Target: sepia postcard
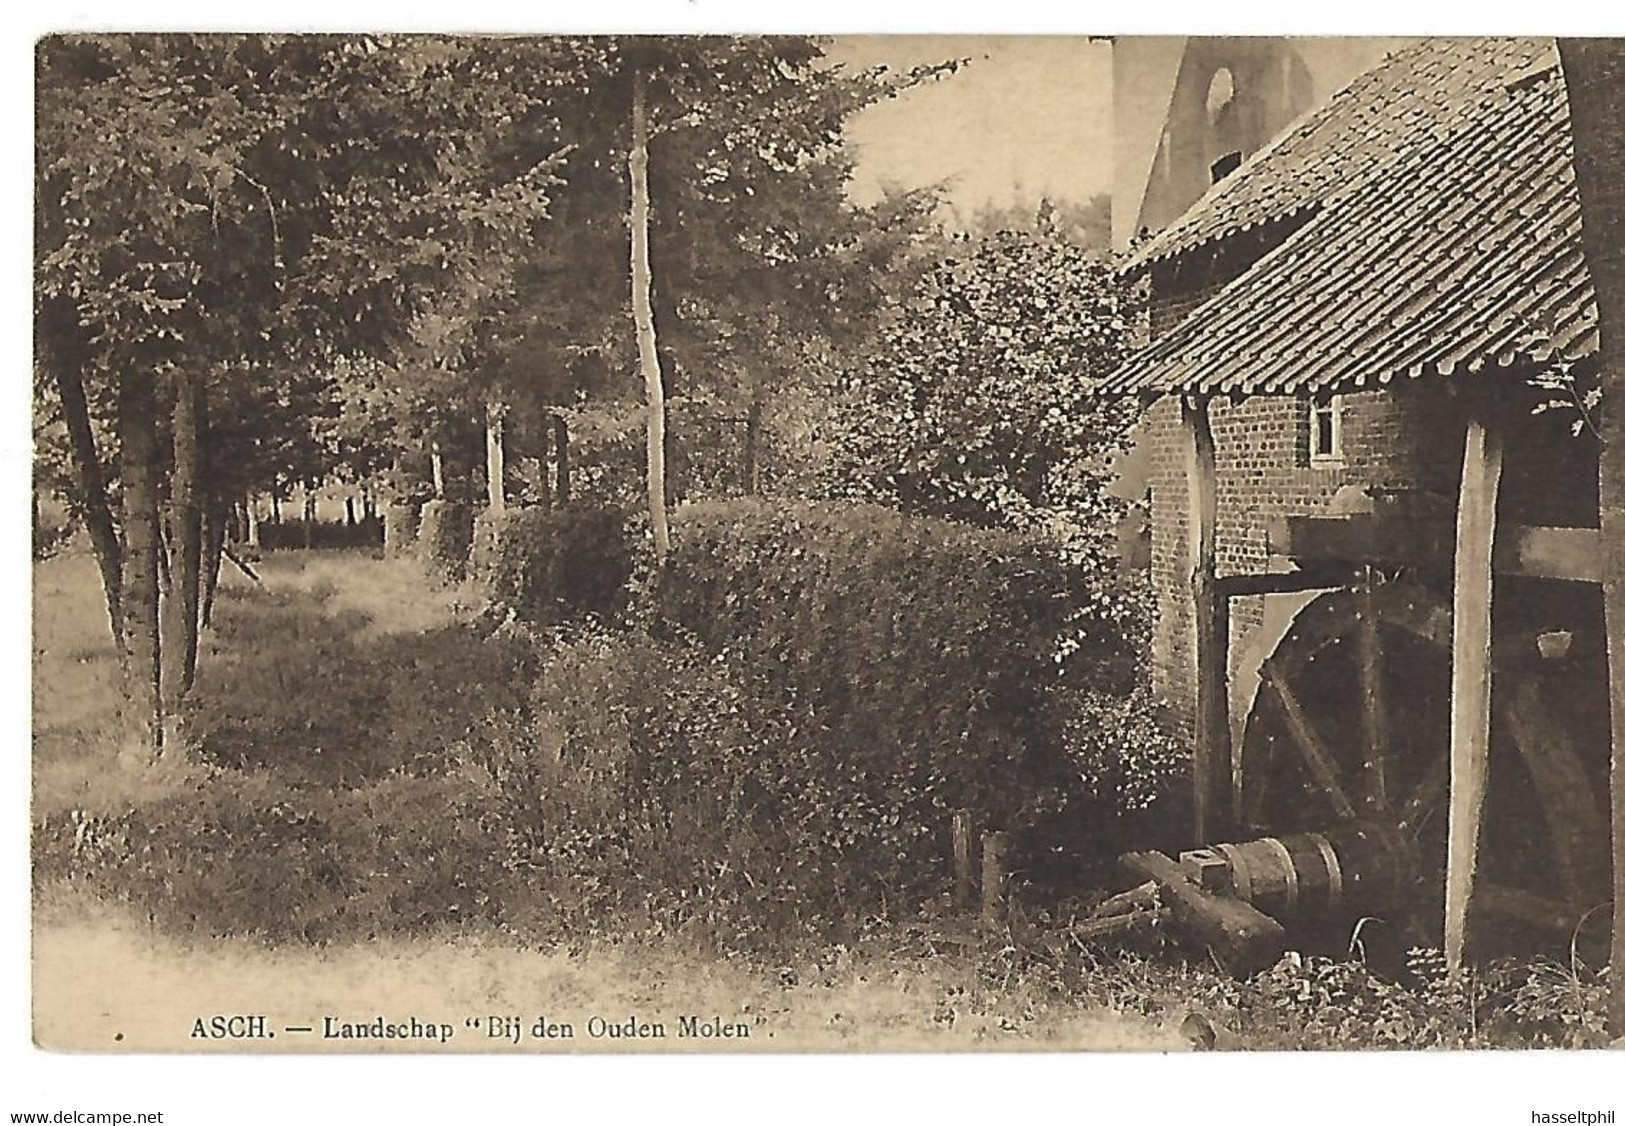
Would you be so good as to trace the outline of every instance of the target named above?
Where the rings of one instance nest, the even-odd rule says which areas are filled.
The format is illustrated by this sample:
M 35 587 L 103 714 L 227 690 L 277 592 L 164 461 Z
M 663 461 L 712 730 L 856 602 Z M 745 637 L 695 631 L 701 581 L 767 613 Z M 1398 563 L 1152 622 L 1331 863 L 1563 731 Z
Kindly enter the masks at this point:
M 891 1053 L 1606 1048 L 1625 1037 L 1619 803 L 1609 789 L 1625 761 L 1625 279 L 1625 40 L 1480 37 L 248 34 L 110 31 L 45 35 L 34 47 L 31 895 L 33 1041 L 52 1053 Z

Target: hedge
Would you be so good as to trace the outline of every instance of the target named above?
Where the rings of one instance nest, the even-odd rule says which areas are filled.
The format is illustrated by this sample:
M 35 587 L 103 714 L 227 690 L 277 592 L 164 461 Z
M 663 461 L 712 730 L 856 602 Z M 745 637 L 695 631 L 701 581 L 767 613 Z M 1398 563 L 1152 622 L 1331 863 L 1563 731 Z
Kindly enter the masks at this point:
M 808 706 L 829 731 L 825 746 L 844 759 L 848 773 L 910 786 L 929 808 L 971 807 L 998 821 L 1010 819 L 1035 786 L 1054 778 L 1062 761 L 1056 654 L 1071 604 L 1067 569 L 1048 545 L 1034 539 L 862 505 L 731 502 L 682 509 L 673 550 L 656 584 L 659 613 L 713 650 L 741 654 L 752 669 Z
M 473 519 L 471 543 L 468 560 L 468 576 L 479 581 L 488 581 L 492 576 L 499 542 L 513 510 L 507 508 L 497 512 L 488 506 L 481 509 Z
M 412 552 L 418 535 L 422 502 L 404 498 L 399 498 L 390 502 L 385 511 L 384 539 L 386 555 L 393 557 L 408 555 Z
M 437 499 L 426 503 L 422 509 L 417 538 L 419 557 L 434 571 L 447 581 L 460 581 L 466 576 L 473 529 L 473 511 L 467 504 L 456 501 Z
M 587 506 L 569 506 L 557 509 L 530 507 L 511 509 L 494 536 L 489 573 L 492 599 L 531 624 L 553 624 L 588 615 L 609 619 L 624 609 L 633 562 L 633 547 L 622 516 L 618 511 Z

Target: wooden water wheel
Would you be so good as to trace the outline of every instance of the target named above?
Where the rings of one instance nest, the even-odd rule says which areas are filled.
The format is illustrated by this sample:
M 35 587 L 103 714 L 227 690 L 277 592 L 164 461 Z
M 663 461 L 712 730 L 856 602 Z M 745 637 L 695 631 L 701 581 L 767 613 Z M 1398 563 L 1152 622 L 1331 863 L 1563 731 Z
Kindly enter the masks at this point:
M 1411 581 L 1393 581 L 1326 593 L 1304 607 L 1260 670 L 1259 685 L 1242 735 L 1237 812 L 1242 831 L 1272 834 L 1371 831 L 1384 838 L 1386 875 L 1380 912 L 1412 943 L 1436 944 L 1441 931 L 1448 803 L 1451 615 L 1446 599 Z M 1538 630 L 1541 618 L 1583 622 L 1585 607 L 1565 614 L 1562 591 L 1555 598 L 1517 599 L 1505 629 L 1498 609 L 1491 756 L 1476 889 L 1471 903 L 1475 930 L 1495 948 L 1569 939 L 1586 913 L 1608 899 L 1608 833 L 1605 813 L 1606 755 L 1583 753 L 1597 748 L 1581 698 L 1606 697 L 1594 684 L 1599 663 L 1584 638 L 1567 630 Z M 1516 621 L 1518 603 L 1528 612 L 1529 621 Z

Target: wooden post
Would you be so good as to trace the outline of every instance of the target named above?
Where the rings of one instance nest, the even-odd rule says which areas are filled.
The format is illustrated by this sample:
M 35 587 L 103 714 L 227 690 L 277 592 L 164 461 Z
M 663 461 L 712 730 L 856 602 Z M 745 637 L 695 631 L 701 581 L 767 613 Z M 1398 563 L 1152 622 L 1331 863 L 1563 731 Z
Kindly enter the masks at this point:
M 1008 834 L 1003 832 L 989 832 L 982 835 L 982 920 L 985 925 L 996 925 L 1002 923 L 1005 917 L 1007 880 L 1006 859 L 1009 842 Z
M 973 825 L 969 810 L 955 810 L 952 817 L 952 844 L 955 876 L 954 893 L 954 904 L 961 909 L 969 908 L 974 900 L 975 880 L 973 854 Z
M 486 404 L 487 488 L 489 511 L 497 516 L 505 512 L 504 407 L 494 396 Z
M 1489 764 L 1491 697 L 1491 628 L 1495 523 L 1503 456 L 1500 420 L 1476 409 L 1467 428 L 1459 497 L 1455 556 L 1451 683 L 1450 779 L 1444 933 L 1446 962 L 1449 975 L 1458 977 L 1464 964 L 1467 919 L 1476 872 L 1480 830 Z
M 1192 624 L 1195 695 L 1193 780 L 1194 835 L 1199 842 L 1215 839 L 1229 827 L 1233 780 L 1227 682 L 1228 606 L 1216 583 L 1217 529 L 1216 451 L 1206 397 L 1187 397 L 1182 400 L 1181 418 L 1185 452 L 1188 499 L 1188 590 Z

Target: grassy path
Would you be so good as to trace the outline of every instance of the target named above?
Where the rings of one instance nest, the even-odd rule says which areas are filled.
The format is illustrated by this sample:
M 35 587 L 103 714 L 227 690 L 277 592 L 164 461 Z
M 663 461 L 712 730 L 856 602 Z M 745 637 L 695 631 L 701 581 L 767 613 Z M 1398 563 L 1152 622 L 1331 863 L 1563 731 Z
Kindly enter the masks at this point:
M 1175 1049 L 1185 1043 L 1176 1030 L 1146 1018 L 1060 999 L 1026 981 L 990 986 L 982 949 L 926 955 L 893 945 L 857 952 L 838 947 L 796 966 L 767 967 L 665 947 L 604 944 L 573 951 L 541 952 L 493 932 L 277 947 L 240 939 L 182 939 L 85 896 L 47 889 L 37 896 L 34 925 L 35 1037 L 47 1047 L 99 1050 L 241 1051 L 243 1043 L 192 1039 L 194 1021 L 217 1014 L 264 1014 L 270 1027 L 321 1026 L 324 1017 L 363 1024 L 377 1018 L 451 1024 L 458 1032 L 449 1044 L 329 1040 L 290 1032 L 246 1047 L 268 1051 L 397 1050 L 505 1051 Z M 503 675 L 504 662 L 451 639 L 446 630 L 471 613 L 459 592 L 431 588 L 411 564 L 335 553 L 286 553 L 265 560 L 266 592 L 228 574 L 217 629 L 207 640 L 199 689 L 229 703 L 245 693 L 275 692 L 284 663 L 298 661 L 304 677 L 287 695 L 232 714 L 230 733 L 248 765 L 314 742 L 332 745 L 311 761 L 342 772 L 345 747 L 369 729 L 376 692 L 406 690 L 415 731 L 459 722 L 459 691 Z M 35 709 L 36 810 L 111 809 L 207 783 L 193 771 L 145 773 L 119 770 L 110 740 L 115 670 L 90 562 L 67 556 L 36 570 Z M 575 1037 L 515 1044 L 464 1024 L 496 1014 L 572 1025 Z M 308 699 L 310 662 L 323 670 L 323 691 L 350 713 L 351 727 L 324 729 Z M 664 1039 L 628 1040 L 587 1034 L 592 1018 L 623 1023 L 630 1017 L 666 1028 Z M 748 1038 L 724 1041 L 676 1036 L 685 1015 L 750 1028 Z M 485 697 L 509 686 L 482 683 Z

